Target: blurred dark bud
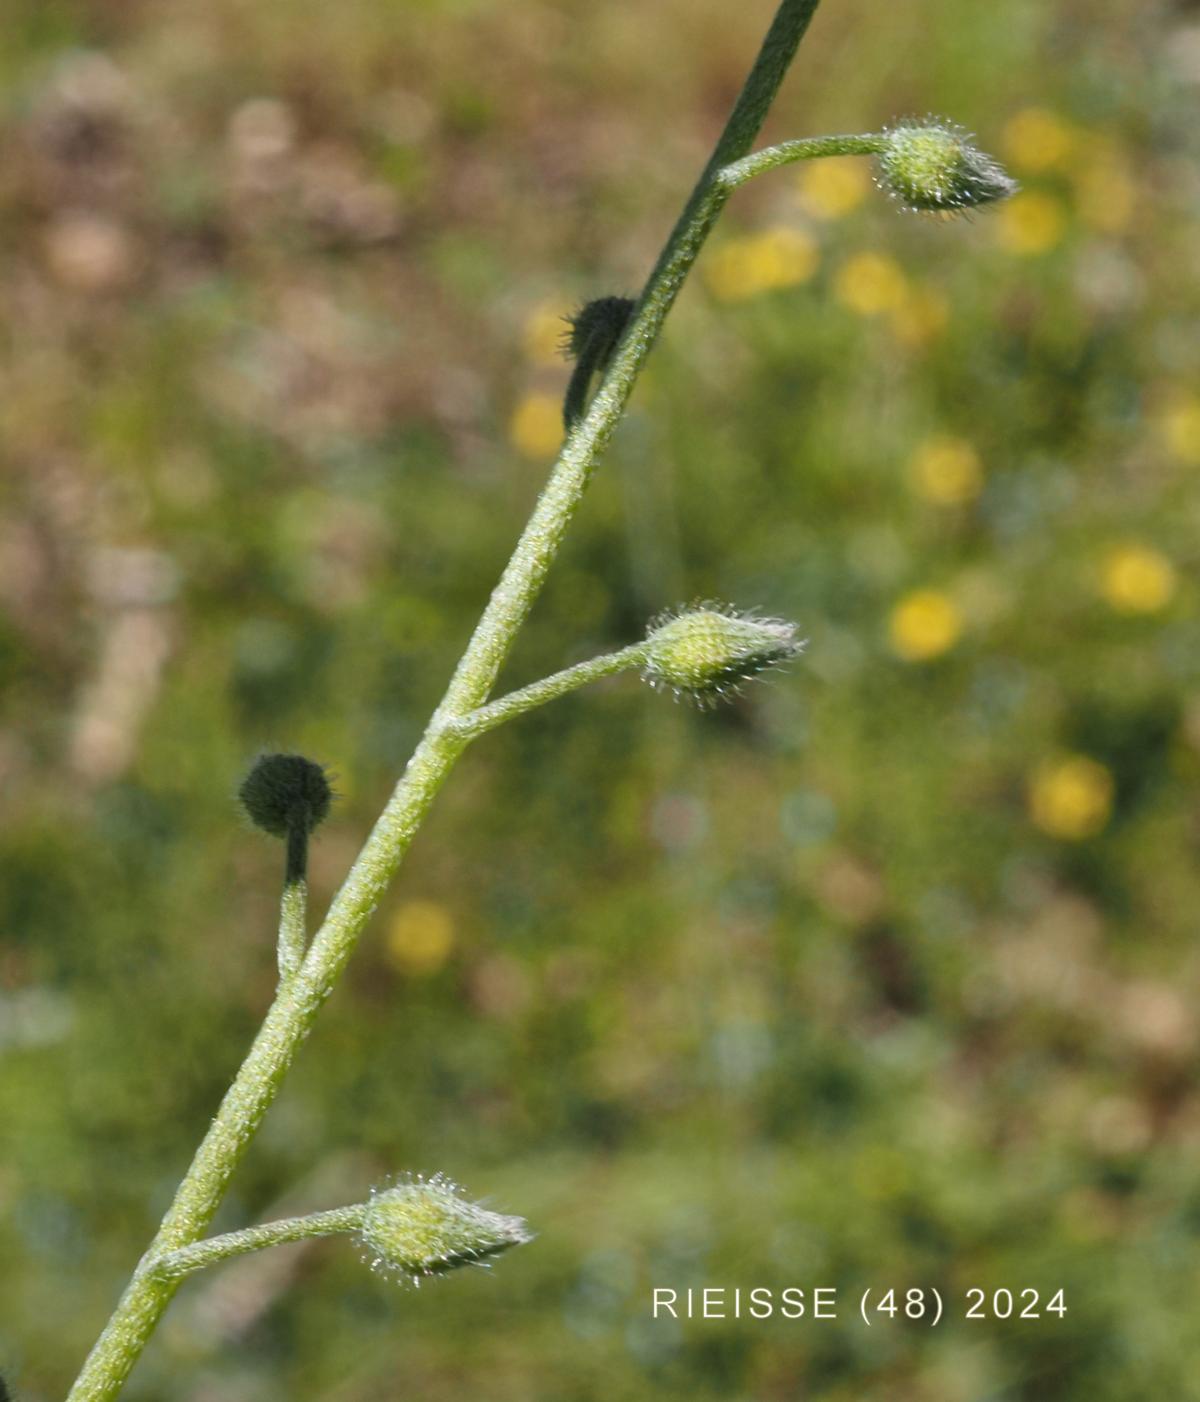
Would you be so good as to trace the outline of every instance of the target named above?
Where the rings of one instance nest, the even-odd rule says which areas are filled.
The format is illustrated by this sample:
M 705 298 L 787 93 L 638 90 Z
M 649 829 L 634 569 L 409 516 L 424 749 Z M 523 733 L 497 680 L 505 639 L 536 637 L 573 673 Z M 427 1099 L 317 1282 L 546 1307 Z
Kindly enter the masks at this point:
M 564 338 L 564 352 L 568 358 L 577 360 L 598 346 L 605 362 L 609 358 L 627 324 L 635 304 L 633 299 L 619 296 L 608 296 L 592 300 L 566 318 L 568 330 Z
M 563 343 L 564 354 L 577 363 L 569 383 L 564 403 L 564 422 L 568 431 L 581 418 L 586 406 L 587 391 L 593 376 L 605 370 L 628 324 L 635 306 L 634 299 L 618 296 L 607 296 L 589 302 L 566 319 L 568 327 Z
M 238 797 L 250 820 L 260 829 L 275 837 L 284 838 L 297 831 L 308 835 L 327 817 L 333 798 L 333 793 L 325 767 L 298 754 L 276 753 L 260 756 L 241 784 Z

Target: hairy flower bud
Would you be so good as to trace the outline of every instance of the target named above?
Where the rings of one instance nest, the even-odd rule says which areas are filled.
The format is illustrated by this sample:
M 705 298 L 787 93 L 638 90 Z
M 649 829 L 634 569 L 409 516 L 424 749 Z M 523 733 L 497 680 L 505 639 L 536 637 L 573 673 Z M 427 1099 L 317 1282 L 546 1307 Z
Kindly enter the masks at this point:
M 512 1246 L 528 1242 L 532 1237 L 523 1218 L 496 1213 L 463 1198 L 457 1186 L 440 1173 L 428 1179 L 417 1177 L 373 1192 L 363 1211 L 359 1235 L 373 1268 L 384 1274 L 416 1283 L 423 1277 L 443 1273 L 459 1266 L 482 1263 Z
M 260 756 L 240 786 L 238 796 L 247 815 L 256 826 L 269 834 L 286 840 L 285 886 L 295 887 L 304 881 L 307 868 L 307 849 L 309 834 L 326 818 L 332 802 L 333 793 L 326 770 L 319 764 L 298 754 L 276 753 Z M 281 969 L 293 972 L 303 940 L 294 927 L 302 926 L 304 920 L 303 897 L 281 927 Z M 297 947 L 285 951 L 283 937 L 290 930 L 289 940 Z
M 635 304 L 633 299 L 621 296 L 607 296 L 590 301 L 566 318 L 568 329 L 563 342 L 564 352 L 568 358 L 578 360 L 591 347 L 595 347 L 602 362 L 610 357 L 627 325 Z
M 309 833 L 327 817 L 333 796 L 328 776 L 323 766 L 298 754 L 277 753 L 260 756 L 240 786 L 238 796 L 248 816 L 255 825 L 271 835 L 284 838 L 297 826 Z
M 594 375 L 604 372 L 629 322 L 636 304 L 633 299 L 620 296 L 608 296 L 590 301 L 567 318 L 568 329 L 563 339 L 563 350 L 566 357 L 577 362 L 569 383 L 564 402 L 564 422 L 568 431 L 581 418 L 586 408 L 588 388 Z
M 953 124 L 927 117 L 924 121 L 905 121 L 885 131 L 886 146 L 879 156 L 879 185 L 912 211 L 954 213 L 1004 199 L 1015 192 L 1018 186 L 995 160 L 971 144 L 969 133 Z
M 795 658 L 803 648 L 803 641 L 797 638 L 795 626 L 789 622 L 739 613 L 728 605 L 706 602 L 658 616 L 648 628 L 643 676 L 653 687 L 667 689 L 707 707 L 736 692 L 742 683 L 773 666 Z

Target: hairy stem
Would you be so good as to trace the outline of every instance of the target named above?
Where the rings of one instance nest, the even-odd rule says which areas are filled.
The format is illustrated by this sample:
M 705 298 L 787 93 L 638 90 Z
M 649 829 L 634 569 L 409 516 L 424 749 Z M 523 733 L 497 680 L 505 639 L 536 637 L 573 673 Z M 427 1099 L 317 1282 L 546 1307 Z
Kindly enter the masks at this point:
M 285 980 L 294 976 L 302 964 L 307 941 L 307 883 L 305 877 L 286 880 L 282 893 L 277 948 L 278 967 L 280 979 Z
M 887 149 L 888 139 L 885 134 L 861 134 L 857 135 L 837 135 L 793 140 L 759 150 L 725 166 L 719 173 L 719 181 L 730 190 L 737 188 L 753 177 L 785 165 L 804 160 L 828 157 L 870 155 L 878 154 Z
M 593 681 L 612 676 L 641 666 L 647 654 L 644 641 L 575 665 L 506 695 L 451 722 L 449 727 L 455 735 L 472 739 L 516 717 L 573 691 Z
M 279 1220 L 202 1240 L 156 1258 L 148 1270 L 160 1278 L 178 1278 L 232 1258 L 274 1246 L 328 1235 L 354 1232 L 361 1226 L 366 1204 L 358 1204 L 299 1217 Z
M 611 438 L 664 321 L 731 189 L 717 174 L 748 153 L 820 0 L 782 0 L 746 83 L 710 159 L 646 283 L 628 327 L 587 412 L 566 439 L 547 484 L 488 603 L 423 738 L 333 902 L 297 973 L 283 983 L 245 1060 L 202 1141 L 151 1244 L 69 1394 L 68 1402 L 104 1402 L 117 1396 L 180 1283 L 155 1273 L 150 1262 L 198 1241 L 214 1216 L 231 1178 L 306 1037 L 442 785 L 469 740 L 453 731 L 453 724 L 484 703 L 539 592 L 598 461 Z

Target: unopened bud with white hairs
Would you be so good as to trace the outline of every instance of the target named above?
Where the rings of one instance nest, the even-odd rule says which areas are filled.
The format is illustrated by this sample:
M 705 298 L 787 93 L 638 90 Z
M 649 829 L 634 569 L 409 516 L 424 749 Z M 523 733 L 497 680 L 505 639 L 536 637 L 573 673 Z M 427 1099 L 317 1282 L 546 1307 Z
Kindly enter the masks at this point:
M 422 1277 L 441 1274 L 461 1266 L 482 1263 L 513 1246 L 528 1242 L 532 1236 L 523 1218 L 494 1212 L 463 1197 L 455 1184 L 440 1173 L 428 1178 L 415 1177 L 374 1191 L 363 1209 L 358 1234 L 373 1268 L 392 1277 L 418 1283 Z
M 642 677 L 654 687 L 667 690 L 707 707 L 737 692 L 742 683 L 775 666 L 794 659 L 805 646 L 792 622 L 738 612 L 729 605 L 706 602 L 658 616 L 648 629 Z
M 997 161 L 971 144 L 969 133 L 952 123 L 931 118 L 901 122 L 884 132 L 885 145 L 879 155 L 879 185 L 911 211 L 956 213 L 999 201 L 1013 194 L 1018 187 Z

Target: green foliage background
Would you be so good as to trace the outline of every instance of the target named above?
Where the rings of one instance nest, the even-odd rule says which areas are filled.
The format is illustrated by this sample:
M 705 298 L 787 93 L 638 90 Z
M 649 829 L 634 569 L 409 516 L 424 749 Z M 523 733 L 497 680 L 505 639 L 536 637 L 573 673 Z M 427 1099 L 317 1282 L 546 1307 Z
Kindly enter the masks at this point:
M 1200 1398 L 1199 953 L 1200 628 L 1195 614 L 1200 440 L 1196 123 L 1200 25 L 1190 4 L 826 0 L 769 126 L 773 137 L 865 128 L 932 107 L 968 124 L 1025 182 L 1024 205 L 952 226 L 906 218 L 875 192 L 839 215 L 785 171 L 739 194 L 677 310 L 507 676 L 512 685 L 634 637 L 662 605 L 711 595 L 797 619 L 812 641 L 801 666 L 714 716 L 672 706 L 626 678 L 570 699 L 483 741 L 462 762 L 237 1179 L 220 1226 L 354 1200 L 389 1171 L 446 1171 L 541 1234 L 498 1266 L 401 1294 L 336 1242 L 266 1254 L 188 1283 L 126 1392 L 140 1400 L 693 1399 L 951 1402 Z M 568 0 L 259 0 L 8 0 L 2 74 L 0 476 L 0 1362 L 23 1402 L 61 1397 L 133 1265 L 271 996 L 279 852 L 238 819 L 231 793 L 259 746 L 298 747 L 335 767 L 344 797 L 314 851 L 314 904 L 323 908 L 402 766 L 543 479 L 546 406 L 566 375 L 545 353 L 550 311 L 639 285 L 739 86 L 772 6 L 692 0 L 590 5 Z M 652 1287 L 839 1287 L 839 1322 L 650 1321 Z M 982 488 L 950 506 L 913 487 L 913 458 L 945 435 L 974 445 Z M 1065 1320 L 964 1322 L 962 1293 L 970 1286 L 1066 1290 Z M 951 611 L 959 636 L 925 661 L 896 654 L 896 608 L 923 589 Z M 856 1319 L 861 1289 L 936 1285 L 950 1306 L 939 1328 Z M 755 268 L 755 238 L 818 255 L 753 296 L 711 276 L 716 267 Z M 1089 758 L 1080 820 L 1062 761 Z

